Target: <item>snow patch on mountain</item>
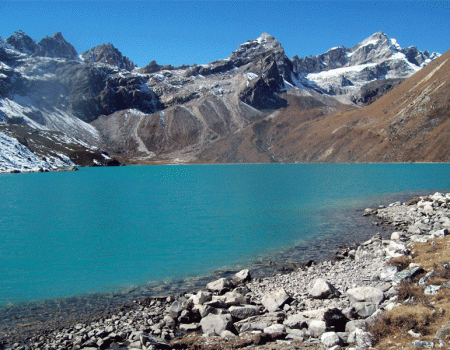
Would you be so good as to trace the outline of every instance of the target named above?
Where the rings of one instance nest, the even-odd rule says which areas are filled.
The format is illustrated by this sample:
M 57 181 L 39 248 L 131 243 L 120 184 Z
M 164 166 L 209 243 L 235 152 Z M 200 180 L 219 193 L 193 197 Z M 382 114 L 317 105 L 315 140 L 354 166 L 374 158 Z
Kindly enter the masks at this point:
M 0 173 L 19 171 L 22 172 L 31 172 L 47 170 L 54 170 L 75 165 L 68 157 L 62 154 L 58 154 L 59 157 L 54 157 L 48 156 L 43 160 L 14 138 L 8 136 L 2 132 L 0 132 Z
M 14 99 L 4 98 L 0 100 L 0 110 L 5 117 L 2 119 L 14 119 L 16 123 L 22 123 L 27 124 L 32 127 L 39 130 L 47 130 L 60 131 L 65 133 L 73 140 L 83 140 L 92 145 L 98 145 L 100 137 L 98 131 L 91 125 L 85 122 L 73 115 L 59 109 L 55 107 L 51 110 L 45 109 L 40 109 L 36 107 L 37 103 L 29 96 L 14 95 Z

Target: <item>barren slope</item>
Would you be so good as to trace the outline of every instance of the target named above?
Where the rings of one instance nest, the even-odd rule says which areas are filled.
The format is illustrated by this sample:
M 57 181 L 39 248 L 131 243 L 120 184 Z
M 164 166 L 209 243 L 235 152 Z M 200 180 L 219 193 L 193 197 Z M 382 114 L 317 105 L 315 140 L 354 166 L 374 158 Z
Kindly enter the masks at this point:
M 251 125 L 241 132 L 216 142 L 200 155 L 200 161 L 205 162 L 395 162 L 450 162 L 450 147 L 448 141 L 450 126 L 449 122 L 450 102 L 450 52 L 447 52 L 411 77 L 374 103 L 364 108 L 340 107 L 322 107 L 305 110 L 296 98 L 283 96 L 289 101 L 289 106 L 280 110 L 261 121 Z

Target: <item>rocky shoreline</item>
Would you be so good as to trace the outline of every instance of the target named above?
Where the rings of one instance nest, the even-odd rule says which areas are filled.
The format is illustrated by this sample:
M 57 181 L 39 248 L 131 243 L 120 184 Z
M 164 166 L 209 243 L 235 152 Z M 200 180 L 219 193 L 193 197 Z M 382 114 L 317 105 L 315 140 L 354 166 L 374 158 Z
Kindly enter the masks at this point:
M 172 349 L 208 349 L 263 348 L 269 344 L 271 349 L 329 348 L 334 350 L 342 348 L 366 348 L 374 345 L 374 336 L 368 331 L 382 313 L 393 309 L 398 304 L 397 287 L 404 281 L 423 271 L 420 266 L 410 265 L 402 269 L 397 266 L 386 264 L 392 258 L 410 257 L 410 243 L 444 239 L 450 228 L 450 194 L 436 194 L 426 197 L 416 198 L 407 203 L 395 202 L 385 208 L 367 209 L 364 214 L 376 217 L 377 224 L 389 226 L 394 232 L 385 237 L 378 234 L 360 245 L 339 251 L 333 260 L 307 264 L 289 273 L 279 273 L 269 277 L 251 279 L 251 271 L 243 270 L 231 277 L 210 282 L 201 290 L 180 295 L 140 300 L 134 307 L 121 309 L 115 314 L 56 330 L 43 331 L 22 342 L 1 344 L 3 349 Z

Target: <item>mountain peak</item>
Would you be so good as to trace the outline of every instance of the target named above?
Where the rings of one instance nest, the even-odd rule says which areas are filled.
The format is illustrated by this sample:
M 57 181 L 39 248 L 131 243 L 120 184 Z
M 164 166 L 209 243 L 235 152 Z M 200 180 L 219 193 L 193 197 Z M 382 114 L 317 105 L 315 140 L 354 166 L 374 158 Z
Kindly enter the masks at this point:
M 256 39 L 260 44 L 263 43 L 269 42 L 276 41 L 275 37 L 267 33 L 263 32 L 260 36 L 260 37 Z
M 15 32 L 5 41 L 15 49 L 20 52 L 31 55 L 32 54 L 37 50 L 38 46 L 35 41 L 21 30 L 19 30 Z
M 49 57 L 57 57 L 61 58 L 74 59 L 78 56 L 76 51 L 74 47 L 64 39 L 61 32 L 57 32 L 50 37 L 47 36 L 41 40 L 38 44 L 38 48 L 35 53 L 36 56 Z
M 63 37 L 61 32 L 58 32 L 54 34 L 53 33 L 52 38 L 59 41 L 64 41 L 62 40 L 66 41 L 65 40 Z
M 128 57 L 123 56 L 121 52 L 117 49 L 110 43 L 102 44 L 84 52 L 81 56 L 85 62 L 96 63 L 102 63 L 106 64 L 130 71 L 134 69 L 134 63 L 128 59 Z
M 257 39 L 249 40 L 244 43 L 239 45 L 236 51 L 231 54 L 229 58 L 233 63 L 237 67 L 248 63 L 253 60 L 257 57 L 262 55 L 266 55 L 271 52 L 277 56 L 284 56 L 284 50 L 279 42 L 272 36 L 264 32 Z

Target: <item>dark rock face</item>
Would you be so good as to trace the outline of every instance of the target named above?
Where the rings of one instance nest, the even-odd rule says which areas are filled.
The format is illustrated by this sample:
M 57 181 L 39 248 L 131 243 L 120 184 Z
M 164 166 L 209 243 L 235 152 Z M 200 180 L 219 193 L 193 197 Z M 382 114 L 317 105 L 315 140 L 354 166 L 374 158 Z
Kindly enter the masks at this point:
M 45 37 L 38 43 L 38 47 L 35 53 L 36 56 L 48 57 L 61 58 L 72 59 L 76 59 L 78 55 L 74 47 L 63 38 L 63 37 L 60 31 L 49 37 Z
M 129 58 L 122 55 L 122 53 L 118 50 L 110 43 L 97 46 L 89 50 L 84 52 L 81 56 L 85 62 L 94 63 L 103 63 L 111 65 L 121 69 L 124 69 L 128 71 L 132 71 L 135 67 L 133 62 L 129 60 Z
M 413 46 L 412 46 L 402 50 L 402 51 L 406 56 L 409 62 L 419 66 L 423 64 L 426 59 L 430 59 L 430 55 L 428 51 L 422 51 L 424 52 L 419 51 L 417 47 Z
M 252 62 L 256 62 L 266 57 L 270 54 L 272 55 L 277 65 L 278 70 L 282 77 L 289 82 L 292 83 L 291 76 L 294 66 L 290 59 L 286 56 L 284 50 L 279 42 L 272 36 L 266 33 L 262 33 L 258 39 L 251 40 L 238 46 L 238 49 L 231 54 L 229 58 L 235 67 L 239 67 Z
M 20 31 L 17 31 L 12 35 L 8 38 L 7 37 L 6 42 L 19 52 L 24 53 L 29 55 L 33 54 L 38 50 L 38 46 L 36 42 L 30 37 L 23 32 L 24 31 L 18 30 Z
M 169 64 L 170 65 L 160 65 L 156 63 L 157 62 L 153 60 L 146 66 L 140 69 L 139 70 L 140 73 L 146 74 L 150 74 L 162 71 L 163 70 L 168 70 L 170 71 L 180 69 L 185 69 L 189 68 L 189 66 L 184 64 L 181 66 L 175 67 Z
M 212 62 L 207 65 L 201 66 L 194 66 L 189 69 L 186 73 L 186 77 L 194 76 L 199 74 L 205 76 L 218 73 L 222 73 L 230 70 L 234 68 L 234 65 L 232 61 L 228 60 L 219 60 Z
M 59 80 L 67 91 L 68 105 L 70 112 L 76 115 L 82 120 L 90 122 L 103 114 L 107 115 L 123 109 L 132 108 L 136 108 L 145 113 L 152 113 L 162 107 L 156 96 L 151 90 L 146 87 L 144 78 L 134 77 L 108 76 L 108 72 L 89 65 L 85 65 L 78 63 L 64 65 L 56 72 Z
M 295 73 L 307 73 L 316 72 L 343 67 L 348 63 L 347 52 L 348 50 L 343 46 L 331 49 L 325 53 L 317 56 L 312 56 L 301 58 L 294 56 L 292 60 Z
M 351 101 L 356 104 L 361 105 L 368 105 L 375 101 L 390 91 L 404 81 L 406 79 L 387 79 L 383 80 L 376 80 L 366 84 L 361 88 L 359 93 L 351 97 Z
M 41 57 L 50 57 L 57 58 L 76 59 L 77 57 L 77 53 L 74 47 L 63 38 L 61 32 L 56 33 L 50 37 L 45 37 L 38 43 L 23 32 L 20 30 L 16 32 L 5 41 L 16 50 L 27 55 L 33 55 Z

